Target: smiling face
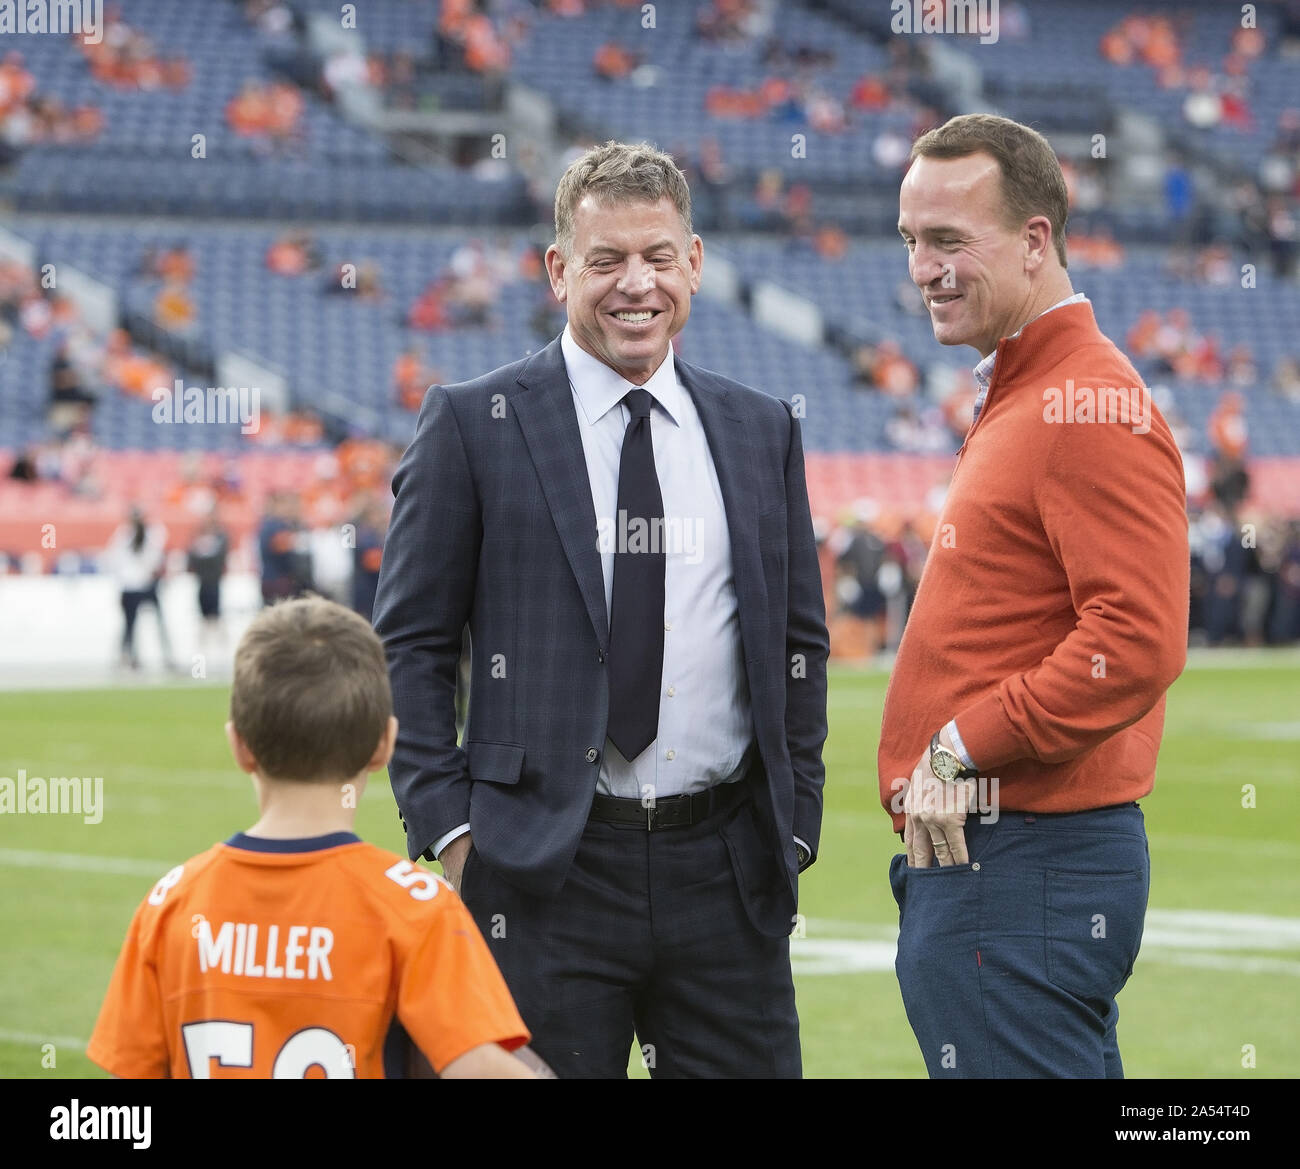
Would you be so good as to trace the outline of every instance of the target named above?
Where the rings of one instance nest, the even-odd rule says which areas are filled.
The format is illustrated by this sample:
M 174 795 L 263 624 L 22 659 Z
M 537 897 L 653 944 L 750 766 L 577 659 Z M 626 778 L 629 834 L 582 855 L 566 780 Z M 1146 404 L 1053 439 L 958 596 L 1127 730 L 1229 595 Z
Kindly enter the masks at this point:
M 1002 337 L 1011 335 L 1038 312 L 1055 303 L 1064 271 L 1046 272 L 1051 247 L 1049 220 L 1038 215 L 1016 228 L 1007 226 L 997 160 L 983 152 L 953 159 L 919 156 L 901 183 L 899 230 L 909 250 L 909 275 L 923 294 L 936 340 L 945 345 L 972 345 L 985 357 L 994 350 Z
M 634 384 L 643 384 L 667 356 L 669 343 L 689 318 L 691 298 L 699 288 L 702 269 L 702 242 L 696 234 L 686 238 L 683 221 L 669 197 L 655 202 L 606 203 L 587 194 L 575 208 L 571 253 L 565 257 L 553 244 L 545 258 L 553 292 L 566 307 L 573 339 L 586 351 Z

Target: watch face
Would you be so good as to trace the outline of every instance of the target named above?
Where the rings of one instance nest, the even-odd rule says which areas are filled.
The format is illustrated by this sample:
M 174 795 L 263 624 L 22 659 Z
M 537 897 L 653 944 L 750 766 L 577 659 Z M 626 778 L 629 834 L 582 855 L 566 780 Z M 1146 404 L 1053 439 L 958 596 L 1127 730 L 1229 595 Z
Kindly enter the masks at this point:
M 960 760 L 952 753 L 941 748 L 932 753 L 931 761 L 932 769 L 938 778 L 945 781 L 950 781 L 956 778 L 961 768 Z

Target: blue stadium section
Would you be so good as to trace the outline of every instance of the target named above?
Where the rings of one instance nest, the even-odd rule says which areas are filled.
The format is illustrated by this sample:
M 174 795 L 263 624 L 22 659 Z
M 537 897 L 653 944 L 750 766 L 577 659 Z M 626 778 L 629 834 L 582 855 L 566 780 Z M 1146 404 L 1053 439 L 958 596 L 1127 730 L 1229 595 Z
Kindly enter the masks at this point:
M 399 354 L 413 346 L 444 381 L 467 379 L 547 342 L 546 284 L 516 280 L 502 285 L 488 325 L 425 334 L 404 323 L 410 306 L 469 237 L 519 250 L 548 238 L 547 214 L 512 161 L 492 180 L 481 169 L 399 162 L 384 137 L 348 121 L 310 86 L 302 88 L 301 132 L 275 148 L 234 133 L 225 109 L 246 84 L 283 81 L 302 52 L 301 22 L 339 18 L 336 0 L 292 0 L 300 28 L 271 35 L 259 30 L 229 1 L 125 0 L 120 10 L 169 59 L 185 59 L 192 76 L 182 89 L 119 89 L 99 81 L 71 38 L 27 36 L 18 47 L 42 94 L 103 111 L 104 131 L 89 144 L 28 146 L 0 177 L 0 186 L 21 214 L 15 230 L 35 245 L 39 261 L 76 266 L 113 288 L 138 342 L 157 343 L 196 385 L 220 353 L 236 349 L 284 374 L 296 406 L 319 409 L 342 424 L 398 442 L 410 436 L 415 416 L 396 402 L 391 372 Z M 699 296 L 680 347 L 683 356 L 783 397 L 805 395 L 805 444 L 814 452 L 888 452 L 896 402 L 854 380 L 853 348 L 892 340 L 920 369 L 971 367 L 973 353 L 937 347 L 927 318 L 905 310 L 906 251 L 892 235 L 899 169 L 875 160 L 879 135 L 913 136 L 924 113 L 942 117 L 944 91 L 924 53 L 927 37 L 890 37 L 887 4 L 870 9 L 851 0 L 776 5 L 756 36 L 710 39 L 697 23 L 707 4 L 658 3 L 648 29 L 640 5 L 598 5 L 570 18 L 527 3 L 506 10 L 527 32 L 512 44 L 509 77 L 550 99 L 573 148 L 592 137 L 648 138 L 698 169 L 715 142 L 733 182 L 726 192 L 694 184 L 707 253 L 732 263 L 742 293 L 734 304 Z M 1151 115 L 1180 147 L 1253 173 L 1271 148 L 1282 112 L 1296 103 L 1296 65 L 1276 51 L 1279 12 L 1260 5 L 1258 16 L 1268 49 L 1241 80 L 1255 122 L 1248 128 L 1195 129 L 1181 116 L 1186 88 L 1163 88 L 1152 67 L 1104 62 L 1101 39 L 1135 10 L 1125 2 L 1020 5 L 1029 18 L 1019 30 L 1008 16 L 996 45 L 968 37 L 928 38 L 979 65 L 987 104 L 1074 142 L 1129 109 Z M 1277 367 L 1297 354 L 1300 284 L 1274 275 L 1266 257 L 1228 237 L 1230 268 L 1255 265 L 1255 287 L 1199 283 L 1171 273 L 1166 254 L 1141 245 L 1174 236 L 1164 208 L 1119 201 L 1080 218 L 1080 226 L 1109 225 L 1129 246 L 1118 269 L 1070 267 L 1076 288 L 1091 296 L 1101 327 L 1122 346 L 1142 311 L 1184 308 L 1195 331 L 1250 348 L 1259 376 L 1248 387 L 1173 381 L 1149 361 L 1137 365 L 1186 424 L 1188 449 L 1204 448 L 1206 423 L 1224 389 L 1242 389 L 1253 456 L 1300 455 L 1300 405 L 1267 387 Z M 414 89 L 476 110 L 491 102 L 492 80 L 451 66 L 437 68 L 439 4 L 361 0 L 355 35 L 368 52 L 408 54 L 425 68 Z M 773 77 L 798 80 L 845 103 L 861 78 L 873 74 L 892 78 L 901 99 L 884 112 L 849 109 L 843 131 L 819 134 L 793 106 L 750 120 L 707 115 L 710 90 L 753 91 Z M 41 440 L 55 340 L 16 330 L 0 368 L 0 419 L 7 446 Z M 154 427 L 148 403 L 106 392 L 93 418 L 95 440 L 116 449 L 237 446 L 233 431 Z M 145 249 L 181 242 L 193 251 L 195 326 L 184 336 L 162 337 L 150 322 L 160 283 L 137 273 Z M 841 223 L 852 232 L 842 258 L 824 258 L 778 214 L 757 207 L 753 182 L 772 169 L 811 188 L 815 223 Z M 1240 7 L 1191 0 L 1177 9 L 1184 65 L 1219 68 L 1240 20 Z M 751 315 L 749 294 L 761 282 L 773 283 L 814 304 L 826 323 L 826 343 L 812 346 L 782 338 Z M 266 270 L 266 249 L 287 229 L 266 222 L 308 224 L 324 264 L 309 276 L 280 277 Z M 375 263 L 386 295 L 378 302 L 324 289 L 337 264 Z M 596 78 L 592 58 L 609 42 L 637 54 L 641 66 L 621 81 Z M 192 134 L 205 135 L 206 158 L 191 158 Z M 796 134 L 806 134 L 806 152 L 791 151 Z M 720 225 L 767 229 L 741 235 Z

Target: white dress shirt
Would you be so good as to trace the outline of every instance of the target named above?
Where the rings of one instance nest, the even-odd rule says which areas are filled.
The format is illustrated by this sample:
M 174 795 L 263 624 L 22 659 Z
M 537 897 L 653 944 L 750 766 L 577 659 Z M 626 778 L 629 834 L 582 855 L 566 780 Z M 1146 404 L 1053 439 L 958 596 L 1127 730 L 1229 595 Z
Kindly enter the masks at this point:
M 665 582 L 664 649 L 657 739 L 634 760 L 626 760 L 607 739 L 596 790 L 624 798 L 668 797 L 698 792 L 744 775 L 743 764 L 754 735 L 732 569 L 729 530 L 721 491 L 708 442 L 693 400 L 677 378 L 672 349 L 644 385 L 653 398 L 650 421 L 656 468 L 664 507 Z M 619 524 L 616 513 L 622 445 L 631 414 L 621 400 L 634 385 L 579 347 L 566 326 L 561 345 L 572 388 L 596 517 L 607 613 L 610 607 Z

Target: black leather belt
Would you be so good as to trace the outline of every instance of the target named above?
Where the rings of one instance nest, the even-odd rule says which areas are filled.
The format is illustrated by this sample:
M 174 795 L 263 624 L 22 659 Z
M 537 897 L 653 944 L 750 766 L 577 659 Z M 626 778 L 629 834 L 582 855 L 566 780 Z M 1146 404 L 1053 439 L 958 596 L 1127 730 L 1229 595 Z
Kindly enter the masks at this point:
M 719 784 L 700 793 L 649 800 L 614 797 L 598 793 L 594 796 L 589 819 L 606 822 L 635 824 L 649 831 L 688 826 L 736 806 L 751 794 L 747 777 L 739 781 Z

